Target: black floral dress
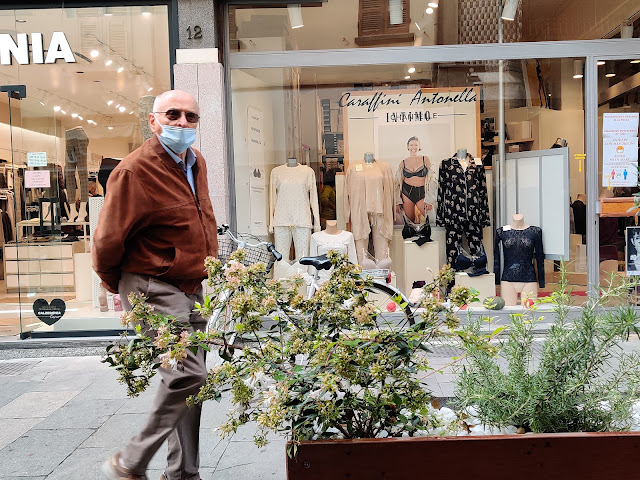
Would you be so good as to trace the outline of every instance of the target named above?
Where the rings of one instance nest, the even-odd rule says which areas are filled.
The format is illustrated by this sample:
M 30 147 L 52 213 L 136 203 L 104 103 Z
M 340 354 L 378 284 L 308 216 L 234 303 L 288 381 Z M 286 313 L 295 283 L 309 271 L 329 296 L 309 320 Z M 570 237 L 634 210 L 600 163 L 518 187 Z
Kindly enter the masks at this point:
M 455 154 L 453 157 L 442 161 L 439 172 L 439 184 L 436 225 L 446 227 L 446 247 L 448 264 L 452 264 L 458 253 L 458 248 L 461 244 L 463 235 L 466 235 L 472 255 L 480 251 L 482 247 L 482 228 L 490 225 L 486 178 L 484 166 L 476 164 L 474 158 L 468 155 L 468 167 L 464 170 Z

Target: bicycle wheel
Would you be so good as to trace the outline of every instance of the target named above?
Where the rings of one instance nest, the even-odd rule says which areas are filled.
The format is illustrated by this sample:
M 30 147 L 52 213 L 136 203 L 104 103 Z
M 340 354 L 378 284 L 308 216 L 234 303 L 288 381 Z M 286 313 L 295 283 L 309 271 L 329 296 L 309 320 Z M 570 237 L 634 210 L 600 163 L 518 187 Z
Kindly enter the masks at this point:
M 414 325 L 414 317 L 412 305 L 400 291 L 389 285 L 376 281 L 372 285 L 366 288 L 368 301 L 378 308 L 379 314 L 377 320 L 379 325 L 385 324 L 396 324 L 400 326 Z

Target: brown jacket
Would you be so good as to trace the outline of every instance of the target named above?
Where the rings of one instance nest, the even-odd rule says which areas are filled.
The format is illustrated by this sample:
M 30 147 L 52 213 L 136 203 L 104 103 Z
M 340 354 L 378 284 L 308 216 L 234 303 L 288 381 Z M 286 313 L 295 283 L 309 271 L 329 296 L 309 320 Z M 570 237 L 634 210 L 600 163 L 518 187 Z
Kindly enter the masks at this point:
M 174 285 L 189 294 L 195 293 L 206 276 L 204 261 L 206 256 L 217 256 L 218 245 L 216 221 L 209 196 L 206 166 L 203 156 L 196 151 L 197 160 L 193 168 L 197 197 L 193 195 L 184 171 L 164 149 L 154 134 L 138 148 L 123 159 L 110 175 L 107 186 L 108 191 L 93 238 L 92 258 L 94 269 L 110 291 L 117 292 L 121 271 L 152 276 Z

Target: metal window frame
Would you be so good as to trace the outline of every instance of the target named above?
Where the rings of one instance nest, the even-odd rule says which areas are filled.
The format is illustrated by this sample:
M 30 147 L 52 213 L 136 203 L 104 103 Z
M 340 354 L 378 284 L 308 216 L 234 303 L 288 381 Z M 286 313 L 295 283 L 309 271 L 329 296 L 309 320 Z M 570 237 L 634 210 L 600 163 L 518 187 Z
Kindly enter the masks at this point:
M 404 64 L 415 63 L 461 63 L 475 61 L 493 61 L 502 60 L 579 58 L 585 60 L 584 100 L 585 104 L 585 130 L 587 217 L 587 259 L 599 259 L 598 212 L 599 181 L 598 176 L 599 161 L 598 150 L 598 60 L 622 60 L 640 57 L 640 39 L 600 39 L 567 41 L 464 45 L 437 45 L 431 46 L 317 50 L 232 53 L 226 47 L 227 93 L 228 112 L 231 112 L 231 96 L 230 73 L 233 69 L 290 68 Z M 230 184 L 230 219 L 235 222 L 235 199 L 234 166 L 231 124 L 227 125 L 230 142 L 228 146 L 228 162 Z M 599 262 L 592 260 L 587 265 L 588 295 L 596 295 L 599 282 Z

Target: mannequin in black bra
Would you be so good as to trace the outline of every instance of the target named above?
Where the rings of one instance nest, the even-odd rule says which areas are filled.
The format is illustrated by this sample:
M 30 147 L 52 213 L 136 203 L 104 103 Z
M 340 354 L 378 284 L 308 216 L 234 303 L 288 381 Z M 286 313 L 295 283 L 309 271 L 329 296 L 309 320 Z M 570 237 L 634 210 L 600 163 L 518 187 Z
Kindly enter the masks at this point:
M 411 137 L 406 144 L 410 155 L 401 162 L 396 173 L 396 186 L 397 190 L 396 213 L 404 215 L 405 219 L 417 225 L 423 224 L 426 217 L 431 217 L 430 222 L 436 221 L 434 216 L 437 191 L 437 179 L 428 156 L 419 155 L 420 143 L 417 137 Z

